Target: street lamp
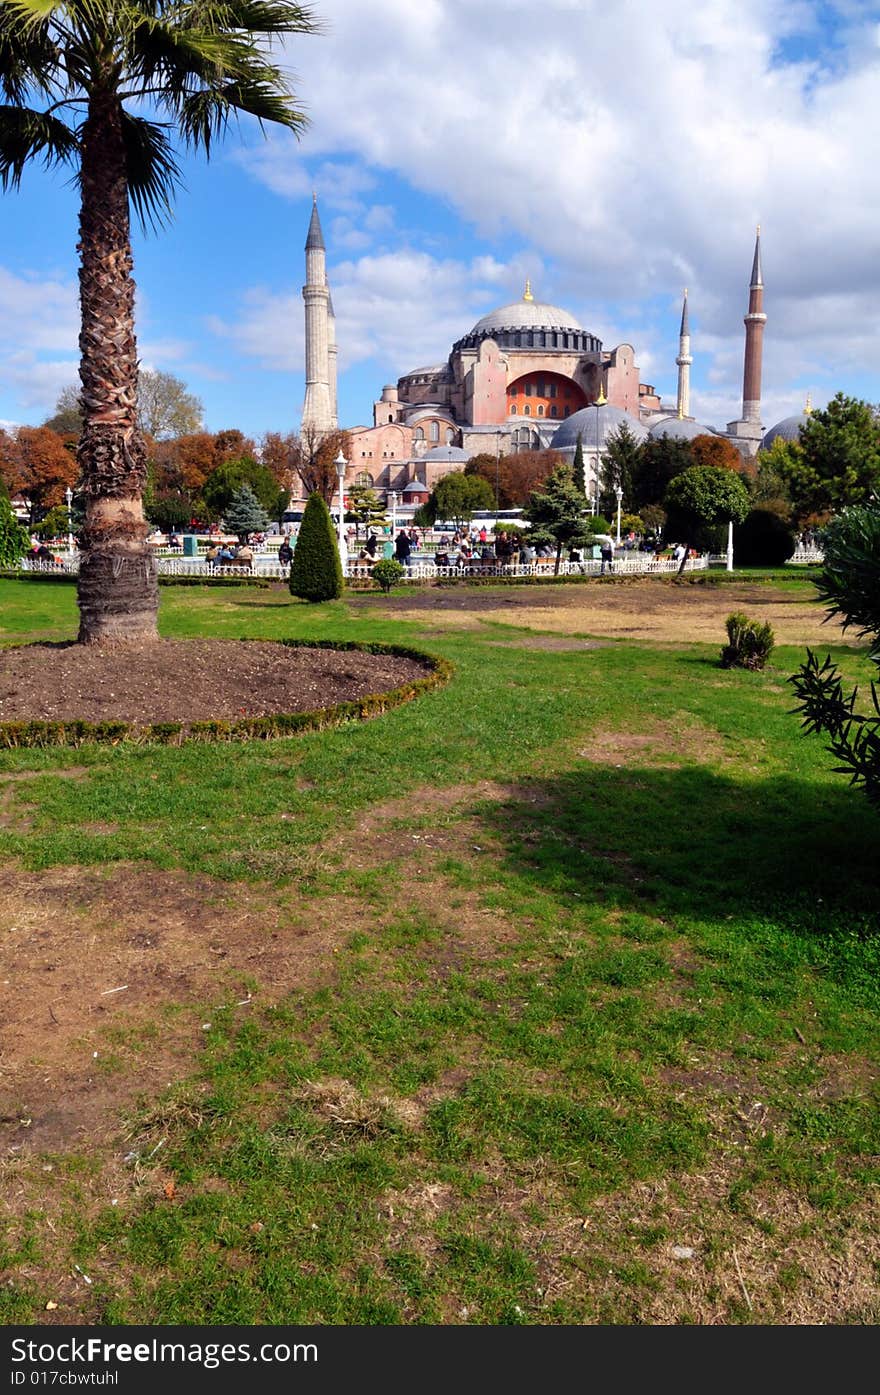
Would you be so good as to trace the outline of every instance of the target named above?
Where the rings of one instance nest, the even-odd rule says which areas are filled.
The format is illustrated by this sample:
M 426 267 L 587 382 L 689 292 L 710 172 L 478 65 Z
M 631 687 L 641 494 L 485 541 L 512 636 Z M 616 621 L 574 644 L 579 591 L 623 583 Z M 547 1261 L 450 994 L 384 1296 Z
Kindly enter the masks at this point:
M 617 499 L 616 532 L 616 543 L 619 548 L 621 541 L 621 503 L 623 494 L 623 490 L 619 482 L 615 487 L 615 492 Z
M 338 533 L 340 557 L 342 561 L 344 571 L 347 557 L 344 529 L 344 480 L 347 461 L 341 449 L 334 462 L 337 470 L 339 490 L 339 510 Z
M 595 478 L 595 497 L 592 509 L 593 515 L 598 515 L 599 509 L 599 471 L 600 449 L 600 419 L 599 408 L 607 403 L 607 399 L 604 394 L 604 387 L 600 386 L 599 394 L 593 404 L 596 409 L 596 424 L 594 470 Z
M 391 530 L 392 542 L 395 538 L 396 534 L 396 516 L 397 494 L 395 491 L 390 491 L 389 496 L 391 511 Z
M 74 541 L 73 537 L 71 515 L 73 495 L 72 489 L 68 486 L 65 493 L 68 515 L 68 552 L 72 554 L 74 547 Z

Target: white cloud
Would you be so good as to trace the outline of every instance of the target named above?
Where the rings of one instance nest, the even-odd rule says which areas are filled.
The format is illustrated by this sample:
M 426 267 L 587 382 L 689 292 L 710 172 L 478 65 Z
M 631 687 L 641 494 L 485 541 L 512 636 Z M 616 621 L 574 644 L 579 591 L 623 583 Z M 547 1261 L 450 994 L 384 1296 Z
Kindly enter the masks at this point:
M 789 355 L 769 353 L 772 336 L 782 345 L 799 331 L 798 304 L 846 294 L 844 320 L 822 325 L 826 358 L 832 338 L 838 367 L 866 352 L 880 362 L 880 334 L 874 304 L 880 285 L 876 243 L 880 196 L 874 151 L 880 135 L 876 6 L 838 4 L 829 24 L 828 6 L 801 0 L 708 0 L 700 7 L 678 0 L 652 7 L 626 0 L 609 7 L 580 0 L 545 0 L 538 43 L 533 27 L 534 5 L 504 0 L 475 6 L 467 0 L 436 0 L 413 7 L 408 0 L 327 0 L 328 35 L 293 44 L 313 125 L 300 147 L 272 141 L 251 168 L 275 188 L 306 160 L 316 176 L 328 173 L 327 205 L 340 202 L 337 160 L 395 172 L 417 189 L 449 203 L 483 235 L 512 234 L 540 251 L 561 286 L 575 287 L 588 323 L 590 303 L 673 294 L 682 283 L 693 286 L 706 336 L 738 336 L 738 367 L 722 356 L 731 417 L 737 406 L 747 280 L 755 222 L 763 223 L 768 317 L 768 371 L 785 371 Z M 421 297 L 427 319 L 438 313 L 428 294 L 443 282 L 430 280 Z M 363 192 L 349 174 L 342 194 L 354 198 Z M 841 337 L 853 345 L 838 359 Z

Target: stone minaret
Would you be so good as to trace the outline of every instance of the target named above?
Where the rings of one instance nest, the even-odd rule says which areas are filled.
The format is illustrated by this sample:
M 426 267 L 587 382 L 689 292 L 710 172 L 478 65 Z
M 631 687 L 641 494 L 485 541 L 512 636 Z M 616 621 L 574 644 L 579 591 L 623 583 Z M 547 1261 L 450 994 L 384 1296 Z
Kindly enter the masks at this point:
M 690 337 L 688 315 L 688 293 L 685 287 L 681 320 L 679 342 L 679 351 L 676 361 L 678 368 L 677 413 L 678 418 L 685 418 L 689 416 L 689 377 L 690 367 L 693 361 L 690 352 Z
M 311 429 L 324 433 L 333 429 L 334 419 L 331 394 L 329 345 L 330 295 L 326 277 L 325 248 L 315 197 L 305 246 L 306 258 L 306 283 L 303 289 L 305 309 L 305 390 L 301 426 L 302 430 Z
M 337 350 L 335 313 L 328 286 L 328 374 L 329 381 L 332 429 L 338 429 L 337 367 Z
M 749 308 L 744 320 L 746 331 L 744 362 L 742 417 L 728 424 L 728 433 L 742 453 L 751 456 L 757 454 L 762 438 L 762 428 L 760 420 L 763 336 L 766 316 L 763 310 L 763 285 L 760 250 L 760 227 L 758 225 L 750 284 Z
M 758 226 L 750 285 L 749 308 L 744 320 L 746 331 L 744 363 L 742 421 L 760 425 L 762 363 L 763 338 L 766 316 L 763 310 L 763 286 L 760 251 L 760 226 Z

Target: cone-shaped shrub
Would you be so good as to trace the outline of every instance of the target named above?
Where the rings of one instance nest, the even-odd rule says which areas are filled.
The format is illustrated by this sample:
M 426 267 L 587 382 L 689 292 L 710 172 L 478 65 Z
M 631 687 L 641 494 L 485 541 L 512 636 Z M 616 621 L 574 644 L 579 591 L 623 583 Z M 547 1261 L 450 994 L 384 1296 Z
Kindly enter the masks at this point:
M 309 602 L 319 602 L 340 597 L 343 589 L 343 573 L 334 525 L 327 504 L 317 491 L 308 498 L 292 558 L 289 579 L 289 587 L 292 594 Z

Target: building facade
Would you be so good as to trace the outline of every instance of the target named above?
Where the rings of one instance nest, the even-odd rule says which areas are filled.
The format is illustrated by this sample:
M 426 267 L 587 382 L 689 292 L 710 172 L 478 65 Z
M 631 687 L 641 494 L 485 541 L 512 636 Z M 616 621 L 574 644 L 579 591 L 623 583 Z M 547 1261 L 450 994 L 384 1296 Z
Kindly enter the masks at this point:
M 488 313 L 452 345 L 445 363 L 413 369 L 385 387 L 373 404 L 372 424 L 348 427 L 352 448 L 345 483 L 369 485 L 385 496 L 430 492 L 438 480 L 476 454 L 499 455 L 552 447 L 572 456 L 580 435 L 589 489 L 609 435 L 625 422 L 640 441 L 650 435 L 694 436 L 707 433 L 728 437 L 745 456 L 755 455 L 761 444 L 760 401 L 764 315 L 759 228 L 756 238 L 746 318 L 742 415 L 723 430 L 695 422 L 689 415 L 690 334 L 685 290 L 679 340 L 676 407 L 664 407 L 653 386 L 642 382 L 634 347 L 626 342 L 609 349 L 565 309 L 536 300 L 527 281 L 522 298 Z M 306 383 L 301 424 L 327 432 L 337 428 L 335 323 L 326 271 L 325 248 L 315 199 L 306 244 L 305 320 L 306 324 Z

